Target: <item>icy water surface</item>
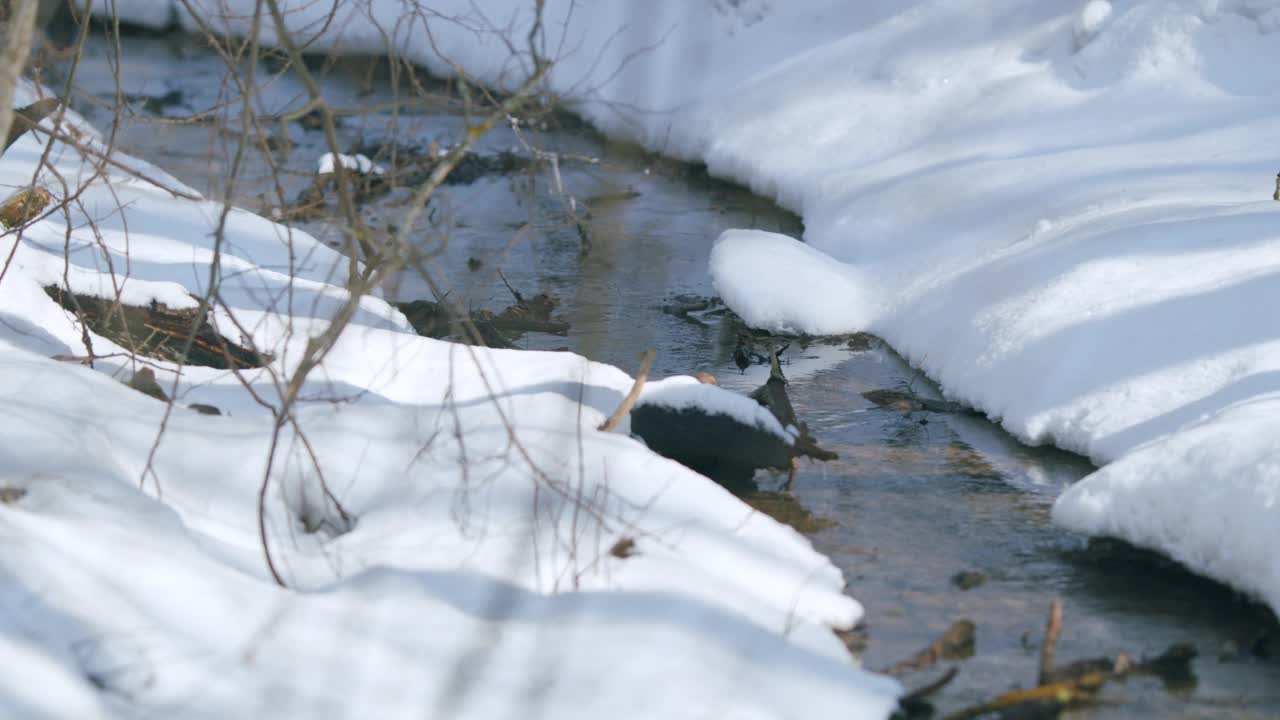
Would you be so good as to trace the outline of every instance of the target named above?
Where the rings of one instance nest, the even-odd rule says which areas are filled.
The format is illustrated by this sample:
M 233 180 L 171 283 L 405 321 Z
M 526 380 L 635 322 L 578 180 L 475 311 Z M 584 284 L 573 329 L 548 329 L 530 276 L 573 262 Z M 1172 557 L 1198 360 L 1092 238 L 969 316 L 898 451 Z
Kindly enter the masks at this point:
M 860 395 L 864 390 L 909 387 L 922 395 L 936 392 L 889 348 L 874 342 L 868 346 L 793 345 L 786 355 L 793 403 L 823 445 L 841 454 L 837 462 L 801 465 L 793 496 L 824 525 L 811 539 L 845 571 L 853 594 L 867 607 L 863 657 L 869 668 L 886 668 L 927 646 L 952 622 L 966 618 L 976 623 L 976 652 L 937 700 L 942 713 L 1033 683 L 1047 607 L 1054 596 L 1064 599 L 1066 623 L 1058 651 L 1060 661 L 1124 653 L 1154 655 L 1175 642 L 1191 642 L 1199 649 L 1194 682 L 1168 687 L 1148 676 L 1110 685 L 1103 703 L 1072 712 L 1073 718 L 1280 717 L 1280 635 L 1266 610 L 1153 556 L 1112 543 L 1088 543 L 1051 525 L 1048 508 L 1063 487 L 1090 472 L 1090 464 L 1068 453 L 1025 447 L 980 418 L 877 408 Z M 592 248 L 587 252 L 546 167 L 485 175 L 468 185 L 446 187 L 429 231 L 447 242 L 434 268 L 435 279 L 474 309 L 500 310 L 512 300 L 497 271 L 525 295 L 546 291 L 560 301 L 559 315 L 572 326 L 568 336 L 527 336 L 521 346 L 544 349 L 564 348 L 634 371 L 642 350 L 658 352 L 655 375 L 709 371 L 731 390 L 749 391 L 765 381 L 767 369 L 756 365 L 741 374 L 730 358 L 737 333 L 714 317 L 683 319 L 659 309 L 677 294 L 713 295 L 706 269 L 711 243 L 727 227 L 751 227 L 801 234 L 800 219 L 736 186 L 709 179 L 697 169 L 612 143 L 573 123 L 560 128 L 524 133 L 524 141 L 561 155 L 560 181 L 575 200 Z M 124 41 L 123 87 L 138 115 L 122 119 L 119 148 L 160 165 L 204 193 L 222 198 L 235 138 L 219 122 L 173 123 L 171 119 L 211 108 L 227 99 L 228 83 L 218 58 L 183 36 L 133 36 Z M 344 117 L 339 132 L 344 147 L 448 143 L 463 125 L 455 107 L 438 100 L 419 104 L 394 118 L 386 111 Z M 352 109 L 382 105 L 395 98 L 385 74 L 353 60 L 323 71 L 331 103 Z M 112 122 L 108 108 L 116 92 L 105 42 L 95 41 L 85 54 L 74 105 L 103 129 Z M 321 135 L 292 123 L 288 131 L 296 147 L 287 155 L 277 155 L 287 198 L 307 187 L 324 144 Z M 231 196 L 236 202 L 269 213 L 274 204 L 266 163 L 250 153 Z M 297 107 L 301 89 L 284 78 L 269 87 L 261 112 Z M 365 218 L 375 228 L 393 222 L 399 211 L 394 194 L 366 207 Z M 527 154 L 509 128 L 485 138 L 482 152 Z M 422 279 L 408 273 L 388 290 L 403 300 L 429 296 Z M 907 687 L 922 685 L 952 663 L 945 661 L 932 669 L 902 676 Z M 320 221 L 302 225 L 336 244 L 335 231 Z M 979 585 L 965 590 L 953 579 L 960 573 Z M 56 69 L 45 81 L 61 86 Z

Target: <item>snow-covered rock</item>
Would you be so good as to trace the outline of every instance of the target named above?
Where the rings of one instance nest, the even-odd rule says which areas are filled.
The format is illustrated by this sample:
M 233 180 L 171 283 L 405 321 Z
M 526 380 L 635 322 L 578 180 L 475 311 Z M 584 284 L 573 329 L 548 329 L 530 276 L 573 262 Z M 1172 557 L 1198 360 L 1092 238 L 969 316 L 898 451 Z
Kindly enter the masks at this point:
M 345 170 L 350 170 L 362 175 L 382 175 L 386 173 L 386 169 L 363 154 L 349 155 L 337 154 L 338 161 Z M 325 175 L 334 174 L 336 165 L 334 153 L 326 152 L 318 159 L 317 175 Z

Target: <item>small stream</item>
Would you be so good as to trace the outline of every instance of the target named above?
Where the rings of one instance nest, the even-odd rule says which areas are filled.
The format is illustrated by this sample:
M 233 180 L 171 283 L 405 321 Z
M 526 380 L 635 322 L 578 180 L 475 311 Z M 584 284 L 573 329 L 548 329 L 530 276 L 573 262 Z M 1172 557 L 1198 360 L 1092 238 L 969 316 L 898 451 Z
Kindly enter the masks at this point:
M 976 624 L 976 651 L 937 702 L 946 712 L 1034 682 L 1040 641 L 1051 598 L 1065 601 L 1065 628 L 1057 651 L 1060 661 L 1117 654 L 1154 655 L 1176 642 L 1191 642 L 1199 651 L 1192 681 L 1166 685 L 1151 676 L 1108 685 L 1103 702 L 1071 713 L 1079 718 L 1228 718 L 1280 716 L 1280 634 L 1268 610 L 1149 553 L 1112 542 L 1090 542 L 1053 527 L 1048 512 L 1057 493 L 1093 470 L 1087 461 L 1062 451 L 1023 446 L 995 425 L 974 417 L 878 408 L 860 396 L 864 390 L 910 387 L 915 393 L 937 396 L 937 390 L 884 344 L 792 345 L 785 368 L 794 405 L 821 443 L 841 456 L 827 464 L 802 463 L 785 513 L 805 519 L 813 542 L 842 568 L 868 615 L 857 640 L 868 668 L 885 668 L 929 645 L 954 621 L 967 618 Z M 591 246 L 587 253 L 545 166 L 484 174 L 470 184 L 446 186 L 425 234 L 440 251 L 432 276 L 471 308 L 499 311 L 513 300 L 497 271 L 526 296 L 545 291 L 559 301 L 558 316 L 572 325 L 568 336 L 528 335 L 519 344 L 530 349 L 566 349 L 635 372 L 642 350 L 657 349 L 656 375 L 710 371 L 727 388 L 747 393 L 764 382 L 769 369 L 755 365 L 741 373 L 731 359 L 737 331 L 718 317 L 682 318 L 661 309 L 676 295 L 711 296 L 707 259 L 713 240 L 726 228 L 751 227 L 802 235 L 801 219 L 736 186 L 709 178 L 700 168 L 655 157 L 634 146 L 609 141 L 569 118 L 551 117 L 551 126 L 528 128 L 518 136 L 505 127 L 484 138 L 480 153 L 526 155 L 523 142 L 560 155 L 560 183 L 574 198 Z M 118 138 L 120 149 L 153 162 L 209 196 L 221 198 L 236 140 L 216 112 L 204 123 L 174 121 L 225 103 L 231 93 L 220 59 L 190 36 L 135 33 L 124 39 L 121 78 L 137 115 L 124 118 Z M 436 96 L 394 116 L 387 109 L 343 117 L 339 131 L 345 147 L 425 148 L 457 137 L 464 124 L 443 83 L 419 77 Z M 386 67 L 355 60 L 317 65 L 331 103 L 347 109 L 378 107 L 397 99 Z M 115 88 L 106 40 L 96 37 L 83 55 L 73 106 L 102 129 L 109 127 Z M 288 130 L 295 148 L 277 156 L 287 198 L 309 185 L 324 144 L 322 133 L 292 124 Z M 274 205 L 268 164 L 250 155 L 232 201 L 268 214 Z M 263 113 L 301 105 L 302 87 L 286 76 L 273 82 L 264 95 Z M 383 227 L 399 215 L 404 192 L 393 192 L 361 210 L 372 227 Z M 386 290 L 400 301 L 430 297 L 422 278 L 408 272 Z M 339 243 L 332 226 L 315 220 L 300 225 L 324 240 Z M 923 685 L 950 663 L 902 677 L 908 687 Z M 67 67 L 65 61 L 50 64 L 43 82 L 61 88 Z

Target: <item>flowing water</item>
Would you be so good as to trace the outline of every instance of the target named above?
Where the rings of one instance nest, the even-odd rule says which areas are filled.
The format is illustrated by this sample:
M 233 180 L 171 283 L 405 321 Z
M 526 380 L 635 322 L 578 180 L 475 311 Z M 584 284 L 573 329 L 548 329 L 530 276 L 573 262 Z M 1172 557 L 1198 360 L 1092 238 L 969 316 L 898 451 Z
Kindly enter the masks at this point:
M 908 387 L 917 394 L 938 396 L 892 349 L 875 341 L 791 347 L 785 355 L 793 403 L 822 445 L 840 453 L 836 462 L 800 465 L 792 501 L 767 494 L 751 499 L 812 531 L 812 541 L 845 571 L 852 593 L 867 607 L 866 623 L 855 639 L 869 668 L 885 668 L 927 646 L 954 621 L 967 618 L 976 624 L 976 651 L 936 702 L 946 712 L 1034 682 L 1041 635 L 1051 598 L 1062 597 L 1066 612 L 1058 659 L 1156 654 L 1177 641 L 1195 644 L 1194 679 L 1168 684 L 1147 676 L 1109 685 L 1101 703 L 1073 712 L 1078 717 L 1280 717 L 1280 633 L 1267 610 L 1159 558 L 1117 543 L 1091 543 L 1052 526 L 1048 509 L 1061 489 L 1092 471 L 1088 462 L 1065 452 L 1024 447 L 993 424 L 976 417 L 878 408 L 861 396 L 862 390 Z M 801 235 L 799 218 L 736 186 L 708 178 L 699 168 L 658 158 L 630 145 L 611 143 L 572 121 L 552 115 L 553 127 L 521 131 L 501 128 L 483 140 L 481 154 L 508 151 L 527 157 L 523 143 L 558 154 L 560 193 L 548 165 L 483 174 L 470 184 L 447 186 L 425 231 L 437 251 L 432 278 L 468 307 L 498 311 L 513 301 L 500 275 L 526 296 L 545 291 L 559 301 L 558 315 L 572 326 L 567 336 L 527 335 L 519 345 L 539 349 L 563 348 L 634 371 L 645 348 L 658 351 L 654 375 L 711 371 L 726 388 L 747 392 L 765 381 L 767 366 L 738 371 L 731 358 L 737 331 L 717 315 L 684 317 L 661 310 L 677 295 L 713 296 L 706 265 L 711 244 L 723 229 L 747 226 Z M 119 149 L 156 163 L 204 193 L 222 198 L 236 138 L 217 115 L 198 123 L 174 121 L 225 102 L 230 87 L 221 60 L 188 36 L 134 34 L 124 40 L 120 78 L 134 112 L 121 119 Z M 464 123 L 441 83 L 419 78 L 437 95 L 393 116 L 386 108 L 396 97 L 385 67 L 346 61 L 318 65 L 329 101 L 342 108 L 374 110 L 343 116 L 338 132 L 344 148 L 384 146 L 394 138 L 405 152 L 448 144 Z M 75 90 L 75 107 L 100 127 L 110 126 L 115 92 L 111 44 L 97 38 L 87 47 Z M 275 156 L 287 199 L 306 188 L 325 145 L 321 132 L 290 125 L 293 151 Z M 238 203 L 270 213 L 273 186 L 263 157 L 250 153 L 231 198 Z M 264 113 L 300 106 L 301 88 L 287 76 L 269 85 L 257 110 Z M 364 217 L 375 229 L 395 220 L 403 194 L 393 193 L 365 207 Z M 406 273 L 387 289 L 401 300 L 430 297 L 417 273 Z M 909 687 L 925 684 L 952 660 L 902 678 Z M 66 60 L 51 63 L 44 82 L 61 88 Z M 324 221 L 301 224 L 336 245 L 341 240 Z M 591 245 L 586 253 L 567 204 L 568 195 Z M 273 71 L 263 62 L 260 80 Z

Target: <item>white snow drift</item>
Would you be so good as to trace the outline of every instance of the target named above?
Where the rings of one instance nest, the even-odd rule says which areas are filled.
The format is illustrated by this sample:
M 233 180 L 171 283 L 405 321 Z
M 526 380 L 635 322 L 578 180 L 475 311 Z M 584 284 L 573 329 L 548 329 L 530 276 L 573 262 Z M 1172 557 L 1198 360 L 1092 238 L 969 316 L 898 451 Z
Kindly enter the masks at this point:
M 873 330 L 926 370 L 951 396 L 970 402 L 1030 443 L 1054 442 L 1107 466 L 1061 497 L 1057 520 L 1082 532 L 1112 534 L 1168 552 L 1194 568 L 1280 603 L 1280 556 L 1254 553 L 1280 524 L 1280 508 L 1254 500 L 1276 481 L 1276 469 L 1261 460 L 1277 446 L 1274 433 L 1230 431 L 1280 411 L 1280 329 L 1271 310 L 1280 302 L 1280 206 L 1270 200 L 1280 126 L 1280 90 L 1268 69 L 1280 66 L 1280 3 L 1275 0 L 1147 0 L 1047 3 L 1022 0 L 946 0 L 735 2 L 548 1 L 544 48 L 558 61 L 549 83 L 598 126 L 678 157 L 697 159 L 804 214 L 807 249 L 783 238 L 731 234 L 716 246 L 712 265 L 717 285 L 746 318 L 781 330 Z M 525 37 L 532 4 L 499 0 L 440 0 L 426 13 L 404 18 L 402 3 L 371 0 L 339 4 L 337 19 L 312 47 L 357 52 L 396 50 L 441 73 L 460 69 L 498 87 L 518 84 L 527 66 L 500 37 Z M 196 2 L 234 32 L 246 32 L 253 1 Z M 289 3 L 291 25 L 299 31 L 322 28 L 330 4 Z M 171 17 L 155 2 L 118 2 L 122 14 L 147 23 Z M 1223 511 L 1185 522 L 1211 496 Z

